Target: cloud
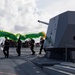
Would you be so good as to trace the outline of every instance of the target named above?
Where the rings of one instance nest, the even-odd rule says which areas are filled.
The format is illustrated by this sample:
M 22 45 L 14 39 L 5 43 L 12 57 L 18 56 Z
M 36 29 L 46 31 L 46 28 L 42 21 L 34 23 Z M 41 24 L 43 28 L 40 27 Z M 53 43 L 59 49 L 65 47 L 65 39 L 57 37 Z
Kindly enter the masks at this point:
M 40 12 L 36 6 L 36 0 L 0 0 L 0 29 L 4 29 L 3 30 L 15 33 L 19 33 L 17 32 L 22 33 L 35 33 L 39 31 L 44 31 L 44 24 L 41 29 L 41 25 L 36 21 L 43 16 L 41 12 Z
M 24 27 L 19 25 L 15 25 L 14 30 L 19 31 L 23 31 L 25 28 Z
M 47 14 L 49 14 L 46 16 L 49 16 L 48 19 L 53 17 L 63 12 L 70 10 L 71 11 L 75 11 L 75 6 L 74 2 L 75 0 L 47 0 L 49 1 L 45 0 L 43 1 L 47 3 L 47 4 L 42 3 L 42 1 L 41 1 L 39 6 L 41 6 L 41 2 L 42 4 L 42 10 L 40 7 L 40 10 L 46 13 Z

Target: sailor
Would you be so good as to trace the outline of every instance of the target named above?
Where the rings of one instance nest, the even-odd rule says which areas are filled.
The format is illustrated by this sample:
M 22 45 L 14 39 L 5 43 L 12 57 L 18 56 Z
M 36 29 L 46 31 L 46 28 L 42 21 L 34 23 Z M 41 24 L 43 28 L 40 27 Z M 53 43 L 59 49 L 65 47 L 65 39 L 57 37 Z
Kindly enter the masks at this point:
M 5 41 L 4 45 L 3 52 L 6 58 L 7 57 L 8 59 L 9 55 L 9 41 L 5 36 Z
M 40 41 L 40 46 L 41 44 L 40 49 L 39 55 L 40 53 L 41 55 L 42 49 L 43 51 L 44 40 L 41 36 Z M 46 53 L 45 49 L 44 50 Z
M 19 36 L 17 47 L 16 51 L 17 51 L 19 57 L 21 54 L 21 43 L 22 43 L 20 39 L 20 38 Z
M 34 47 L 34 43 L 35 43 L 34 39 L 31 39 L 30 42 L 30 48 L 32 52 L 32 55 L 35 55 Z

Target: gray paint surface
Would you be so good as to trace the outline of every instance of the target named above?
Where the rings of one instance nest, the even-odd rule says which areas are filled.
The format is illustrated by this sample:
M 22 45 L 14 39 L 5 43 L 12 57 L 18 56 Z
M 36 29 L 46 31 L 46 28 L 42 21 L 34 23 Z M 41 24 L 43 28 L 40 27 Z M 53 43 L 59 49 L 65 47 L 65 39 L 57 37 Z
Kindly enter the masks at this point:
M 50 20 L 49 25 L 47 31 L 47 35 L 46 33 L 47 38 L 48 38 L 50 39 L 46 39 L 44 44 L 44 48 L 55 48 L 68 47 L 75 47 L 75 40 L 73 39 L 75 35 L 75 11 L 69 11 L 62 13 L 56 16 L 51 19 Z

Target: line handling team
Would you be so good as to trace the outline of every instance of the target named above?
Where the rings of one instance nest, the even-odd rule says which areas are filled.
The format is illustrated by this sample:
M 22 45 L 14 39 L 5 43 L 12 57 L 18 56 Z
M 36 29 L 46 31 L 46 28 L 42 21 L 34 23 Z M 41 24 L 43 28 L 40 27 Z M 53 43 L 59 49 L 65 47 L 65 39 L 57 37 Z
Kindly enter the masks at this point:
M 5 36 L 5 40 L 3 49 L 3 53 L 6 59 L 7 58 L 9 57 L 9 49 L 10 45 L 9 41 Z M 22 43 L 19 37 L 17 44 L 16 51 L 19 57 L 20 55 L 21 57 L 21 47 Z M 30 44 L 30 49 L 32 53 L 32 55 L 35 55 L 34 47 L 35 41 L 34 39 L 30 39 L 29 46 Z M 43 53 L 42 52 L 43 49 L 45 53 L 46 52 L 43 48 L 44 42 L 44 40 L 41 36 L 40 41 L 40 49 L 39 54 Z

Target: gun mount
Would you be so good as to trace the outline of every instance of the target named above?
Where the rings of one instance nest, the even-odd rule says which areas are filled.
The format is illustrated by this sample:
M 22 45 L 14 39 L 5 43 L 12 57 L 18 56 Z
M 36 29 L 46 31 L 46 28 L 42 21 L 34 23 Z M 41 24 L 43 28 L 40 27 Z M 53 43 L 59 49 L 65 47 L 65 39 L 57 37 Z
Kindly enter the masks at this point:
M 63 60 L 64 59 L 69 60 L 70 58 L 71 53 L 72 55 L 72 51 L 75 51 L 75 12 L 73 11 L 68 11 L 66 12 L 65 12 L 56 16 L 51 19 L 50 19 L 49 23 L 47 23 L 39 21 L 41 23 L 47 24 L 48 26 L 47 33 L 46 34 L 46 38 L 44 44 L 44 48 L 46 51 L 50 51 L 50 53 L 49 57 L 51 58 L 58 59 L 62 59 Z

